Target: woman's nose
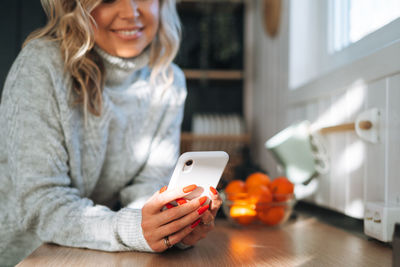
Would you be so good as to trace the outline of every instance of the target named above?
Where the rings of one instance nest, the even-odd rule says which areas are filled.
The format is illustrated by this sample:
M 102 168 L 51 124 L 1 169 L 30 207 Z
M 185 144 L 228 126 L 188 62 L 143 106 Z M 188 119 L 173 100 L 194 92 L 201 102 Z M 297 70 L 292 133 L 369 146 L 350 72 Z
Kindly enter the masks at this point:
M 137 0 L 123 0 L 121 1 L 120 12 L 120 17 L 126 19 L 135 18 L 139 16 L 138 5 L 136 1 Z

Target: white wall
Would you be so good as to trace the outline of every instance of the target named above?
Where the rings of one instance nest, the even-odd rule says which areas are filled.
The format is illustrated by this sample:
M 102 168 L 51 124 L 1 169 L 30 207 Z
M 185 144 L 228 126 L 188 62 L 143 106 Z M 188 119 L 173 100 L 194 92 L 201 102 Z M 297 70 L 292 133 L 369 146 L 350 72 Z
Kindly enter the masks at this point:
M 252 145 L 253 159 L 259 164 L 269 171 L 273 176 L 277 176 L 275 161 L 265 148 L 264 144 L 267 139 L 275 134 L 278 130 L 285 126 L 285 120 L 276 114 L 284 112 L 287 98 L 285 96 L 288 85 L 288 14 L 287 1 L 283 1 L 281 22 L 278 35 L 274 38 L 267 36 L 262 25 L 262 1 L 256 1 L 253 15 L 254 21 L 254 50 L 252 74 L 251 80 L 253 80 L 253 90 L 251 95 L 252 103 L 252 112 L 253 122 L 251 130 L 252 136 Z
M 291 123 L 300 120 L 309 120 L 317 127 L 331 126 L 342 123 L 353 122 L 360 112 L 376 106 L 382 111 L 381 140 L 380 144 L 370 144 L 362 140 L 353 132 L 346 132 L 330 134 L 323 137 L 330 156 L 331 172 L 318 178 L 318 189 L 310 200 L 324 206 L 357 218 L 363 218 L 363 201 L 381 201 L 391 205 L 400 206 L 400 54 L 400 43 L 387 49 L 382 53 L 376 53 L 375 57 L 359 60 L 350 66 L 329 73 L 320 79 L 293 91 L 288 89 L 289 45 L 288 0 L 284 0 L 281 24 L 279 35 L 272 39 L 266 36 L 261 25 L 261 12 L 255 12 L 254 19 L 255 52 L 253 70 L 252 109 L 253 115 L 252 138 L 253 159 L 269 171 L 274 176 L 278 175 L 275 162 L 264 146 L 266 140 Z M 260 5 L 256 10 L 262 10 Z

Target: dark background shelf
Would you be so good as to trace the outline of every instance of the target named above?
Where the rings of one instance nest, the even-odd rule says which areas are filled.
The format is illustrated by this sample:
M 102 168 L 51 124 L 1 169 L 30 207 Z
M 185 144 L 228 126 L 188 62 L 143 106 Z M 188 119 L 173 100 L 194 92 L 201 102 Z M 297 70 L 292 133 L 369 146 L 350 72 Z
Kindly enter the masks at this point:
M 233 113 L 242 115 L 243 106 L 242 102 L 243 96 L 243 81 L 238 81 L 202 80 L 187 80 L 188 95 L 186 100 L 184 118 L 182 128 L 182 130 L 186 132 L 191 130 L 192 115 L 196 113 L 206 113 L 231 114 Z
M 188 92 L 182 129 L 186 132 L 191 131 L 192 116 L 197 113 L 239 114 L 243 116 L 244 68 L 243 62 L 244 44 L 244 15 L 245 7 L 243 3 L 237 2 L 226 2 L 192 1 L 190 2 L 181 2 L 176 6 L 182 23 L 182 43 L 175 62 L 184 70 L 190 70 L 194 75 L 187 75 L 187 84 Z M 211 77 L 210 72 L 218 78 Z M 222 72 L 217 73 L 218 69 Z
M 180 50 L 175 61 L 181 68 L 188 69 L 223 69 L 228 70 L 237 69 L 243 69 L 243 33 L 244 5 L 241 3 L 218 3 L 212 2 L 200 1 L 198 2 L 184 2 L 177 5 L 178 12 L 182 23 L 182 41 Z

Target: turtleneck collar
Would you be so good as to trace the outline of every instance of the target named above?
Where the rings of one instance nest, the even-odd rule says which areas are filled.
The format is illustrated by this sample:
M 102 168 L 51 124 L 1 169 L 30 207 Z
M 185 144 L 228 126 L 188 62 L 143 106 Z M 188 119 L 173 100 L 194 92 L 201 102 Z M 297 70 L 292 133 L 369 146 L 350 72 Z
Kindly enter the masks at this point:
M 102 49 L 97 45 L 93 48 L 100 56 L 103 60 L 104 65 L 106 73 L 105 82 L 106 86 L 113 87 L 117 87 L 121 86 L 126 82 L 127 78 L 131 76 L 132 73 L 145 67 L 149 62 L 150 48 L 146 48 L 141 54 L 135 57 L 131 58 L 123 58 L 114 56 L 109 54 Z

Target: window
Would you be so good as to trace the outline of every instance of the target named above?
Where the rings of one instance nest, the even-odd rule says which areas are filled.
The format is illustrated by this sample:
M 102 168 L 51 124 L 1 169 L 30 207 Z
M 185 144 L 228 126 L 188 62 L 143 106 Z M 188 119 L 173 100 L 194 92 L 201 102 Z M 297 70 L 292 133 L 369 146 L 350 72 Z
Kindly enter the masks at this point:
M 400 0 L 328 0 L 324 1 L 318 0 L 290 0 L 290 24 L 289 79 L 289 86 L 292 90 L 305 86 L 312 81 L 330 73 L 334 70 L 348 65 L 357 60 L 368 56 L 400 40 Z M 397 60 L 393 56 L 387 60 Z
M 400 17 L 400 0 L 395 0 L 330 0 L 329 6 L 329 10 L 332 27 L 332 42 L 329 49 L 331 53 L 339 51 L 353 43 L 355 43 L 371 33 L 379 29 Z

